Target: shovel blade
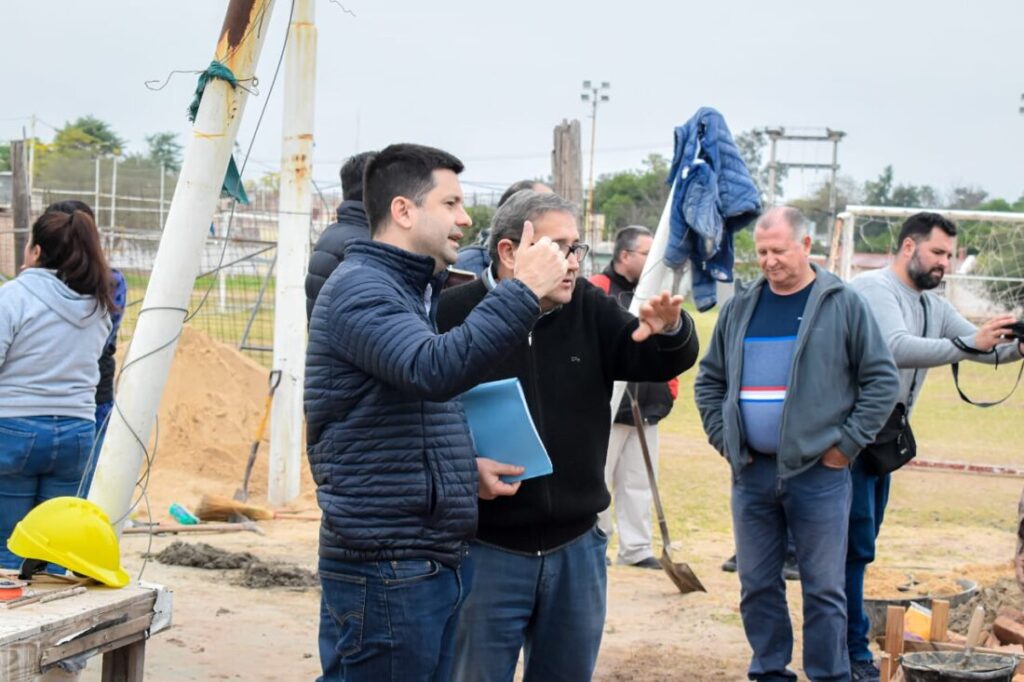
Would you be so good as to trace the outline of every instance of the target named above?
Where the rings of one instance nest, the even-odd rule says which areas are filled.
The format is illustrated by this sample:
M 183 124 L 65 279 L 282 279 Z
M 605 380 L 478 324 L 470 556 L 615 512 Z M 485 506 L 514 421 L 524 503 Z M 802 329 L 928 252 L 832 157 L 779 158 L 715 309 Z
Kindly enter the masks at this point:
M 659 563 L 682 594 L 694 592 L 706 592 L 706 589 L 698 578 L 688 564 L 673 562 L 667 551 L 663 551 L 663 553 L 659 559 Z

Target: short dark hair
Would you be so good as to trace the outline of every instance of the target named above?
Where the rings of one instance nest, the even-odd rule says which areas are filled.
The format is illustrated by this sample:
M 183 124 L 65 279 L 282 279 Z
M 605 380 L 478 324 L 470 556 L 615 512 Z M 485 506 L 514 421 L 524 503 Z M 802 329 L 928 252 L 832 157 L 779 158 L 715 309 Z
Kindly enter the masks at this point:
M 340 172 L 343 200 L 362 201 L 363 195 L 363 180 L 365 168 L 367 163 L 374 153 L 369 151 L 357 154 L 351 157 L 342 165 Z
M 614 244 L 612 259 L 613 263 L 618 261 L 622 253 L 634 251 L 636 247 L 639 237 L 644 236 L 654 237 L 652 231 L 644 226 L 632 225 L 620 229 L 616 234 Z
M 919 212 L 909 217 L 903 224 L 899 234 L 896 246 L 898 251 L 906 238 L 911 238 L 916 244 L 928 238 L 934 228 L 938 228 L 951 237 L 955 237 L 957 233 L 957 228 L 954 222 L 937 213 L 931 212 Z
M 533 190 L 534 186 L 538 184 L 544 184 L 534 180 L 520 180 L 508 187 L 498 200 L 497 207 L 503 206 L 511 196 L 520 191 L 527 190 Z
M 444 151 L 430 147 L 404 143 L 391 145 L 371 157 L 366 164 L 364 179 L 364 205 L 368 218 L 372 237 L 376 234 L 389 218 L 392 199 L 404 196 L 420 206 L 425 196 L 434 188 L 433 170 L 450 170 L 457 174 L 462 172 L 464 165 L 458 158 Z
M 497 248 L 499 242 L 504 239 L 518 241 L 522 236 L 524 222 L 537 220 L 543 214 L 552 211 L 564 212 L 576 218 L 578 210 L 574 204 L 553 193 L 541 193 L 529 189 L 514 193 L 506 203 L 498 209 L 493 218 L 488 245 L 488 250 L 492 263 L 496 264 L 500 261 Z

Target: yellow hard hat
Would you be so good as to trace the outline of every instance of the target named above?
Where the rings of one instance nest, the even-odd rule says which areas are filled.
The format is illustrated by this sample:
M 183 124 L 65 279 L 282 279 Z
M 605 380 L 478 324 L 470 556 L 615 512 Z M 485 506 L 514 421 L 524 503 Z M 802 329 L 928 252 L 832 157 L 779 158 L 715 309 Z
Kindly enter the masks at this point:
M 22 558 L 48 561 L 69 569 L 81 575 L 91 577 L 108 586 L 121 588 L 131 580 L 121 566 L 118 539 L 106 513 L 94 503 L 75 497 L 56 497 L 43 502 L 30 511 L 16 526 L 7 542 L 8 550 Z

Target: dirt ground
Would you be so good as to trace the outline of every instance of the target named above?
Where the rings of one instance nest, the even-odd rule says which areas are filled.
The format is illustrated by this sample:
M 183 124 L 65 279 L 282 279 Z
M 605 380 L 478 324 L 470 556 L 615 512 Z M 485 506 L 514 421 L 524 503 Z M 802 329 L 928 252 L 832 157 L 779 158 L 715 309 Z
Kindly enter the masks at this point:
M 148 641 L 146 668 L 148 680 L 313 680 L 320 671 L 316 643 L 319 595 L 317 587 L 283 586 L 273 567 L 285 566 L 285 577 L 316 569 L 317 522 L 277 520 L 260 523 L 266 535 L 250 533 L 173 537 L 126 536 L 122 544 L 123 561 L 129 572 L 172 589 L 174 598 L 173 627 Z M 692 405 L 684 405 L 661 432 L 661 472 L 675 559 L 689 562 L 709 592 L 681 596 L 662 572 L 613 565 L 609 570 L 608 616 L 595 681 L 654 681 L 744 680 L 749 654 L 738 610 L 739 585 L 735 574 L 722 573 L 718 565 L 732 553 L 727 466 L 694 431 Z M 266 370 L 229 349 L 189 330 L 181 343 L 189 361 L 176 363 L 161 412 L 161 435 L 148 493 L 154 520 L 168 520 L 167 506 L 174 501 L 193 507 L 203 493 L 230 495 L 237 486 L 265 395 Z M 1022 480 L 941 473 L 901 471 L 894 478 L 891 507 L 879 543 L 878 565 L 890 579 L 903 573 L 920 581 L 949 570 L 991 586 L 987 606 L 1021 598 L 1010 583 L 1016 509 Z M 162 564 L 153 557 L 180 540 L 191 545 L 203 542 L 226 552 L 250 552 L 264 569 L 247 588 L 245 569 L 209 569 Z M 800 583 L 788 583 L 790 610 L 798 638 L 793 668 L 800 671 Z M 265 503 L 265 448 L 255 471 L 252 502 Z M 303 473 L 303 494 L 290 508 L 316 512 L 308 470 Z M 82 679 L 99 681 L 98 665 L 92 664 Z M 172 553 L 180 557 L 195 550 L 178 546 Z

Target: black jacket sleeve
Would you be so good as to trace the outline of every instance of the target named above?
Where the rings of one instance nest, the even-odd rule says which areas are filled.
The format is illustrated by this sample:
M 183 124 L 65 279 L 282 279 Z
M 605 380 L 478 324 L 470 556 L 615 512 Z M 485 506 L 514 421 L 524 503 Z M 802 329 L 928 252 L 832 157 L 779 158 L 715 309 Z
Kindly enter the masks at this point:
M 655 334 L 639 344 L 631 338 L 640 321 L 593 285 L 582 281 L 577 285 L 588 287 L 584 294 L 588 300 L 588 308 L 592 307 L 601 341 L 602 362 L 609 380 L 640 381 L 668 381 L 694 366 L 699 353 L 699 343 L 693 320 L 685 311 L 681 311 L 681 328 L 673 335 Z

